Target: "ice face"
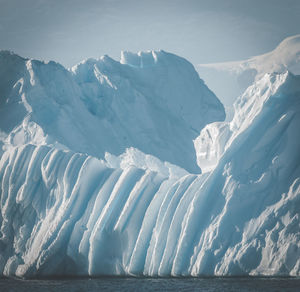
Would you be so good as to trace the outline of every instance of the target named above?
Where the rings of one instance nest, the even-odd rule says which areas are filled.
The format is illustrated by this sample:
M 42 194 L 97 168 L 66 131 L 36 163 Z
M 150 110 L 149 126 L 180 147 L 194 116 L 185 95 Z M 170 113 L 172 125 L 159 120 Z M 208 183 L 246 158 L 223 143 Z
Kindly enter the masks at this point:
M 7 135 L 13 130 L 18 133 L 18 139 L 11 139 L 14 145 L 18 145 L 20 140 L 29 142 L 32 132 L 29 128 L 33 123 L 39 126 L 45 136 L 37 140 L 44 140 L 47 145 L 60 144 L 64 148 L 102 158 L 106 151 L 119 156 L 126 148 L 134 147 L 147 154 L 153 155 L 164 161 L 177 165 L 191 172 L 199 173 L 192 141 L 206 124 L 225 118 L 224 108 L 217 98 L 205 85 L 189 62 L 170 53 L 158 52 L 139 53 L 126 58 L 139 60 L 139 67 L 126 61 L 123 53 L 121 63 L 105 56 L 97 60 L 90 59 L 79 64 L 69 71 L 54 62 L 44 63 L 39 61 L 23 59 L 15 55 L 8 53 L 0 55 L 0 62 L 3 66 L 1 73 L 2 103 L 0 126 L 1 131 Z
M 199 78 L 192 65 L 182 58 L 163 51 L 149 52 L 135 54 L 127 52 L 122 52 L 121 61 L 117 62 L 107 56 L 103 57 L 99 60 L 90 59 L 72 68 L 75 80 L 83 91 L 83 101 L 91 113 L 101 121 L 97 131 L 105 133 L 105 138 L 108 142 L 102 141 L 103 148 L 115 154 L 123 153 L 125 148 L 133 146 L 146 153 L 154 155 L 160 159 L 180 166 L 192 172 L 200 172 L 195 165 L 195 157 L 191 140 L 195 138 L 207 123 L 225 118 L 223 107 L 214 95 Z
M 170 118 L 179 115 L 181 107 L 171 104 L 170 98 L 178 99 L 182 92 L 168 91 L 164 82 L 153 89 L 153 85 L 160 80 L 172 80 L 183 72 L 187 73 L 192 69 L 180 70 L 186 61 L 165 52 L 135 54 L 123 53 L 120 64 L 106 56 L 99 60 L 88 60 L 69 71 L 54 62 L 48 64 L 21 59 L 24 74 L 15 78 L 16 84 L 7 95 L 17 97 L 25 114 L 15 118 L 13 129 L 2 127 L 4 143 L 0 161 L 1 228 L 0 247 L 0 270 L 5 275 L 27 277 L 46 275 L 131 275 L 165 276 L 170 275 L 300 275 L 300 233 L 299 229 L 300 191 L 300 133 L 298 129 L 300 122 L 300 78 L 288 73 L 267 75 L 247 89 L 235 105 L 235 113 L 232 123 L 214 123 L 204 127 L 195 143 L 199 165 L 205 171 L 199 175 L 191 174 L 179 166 L 161 160 L 155 156 L 132 147 L 120 155 L 108 152 L 115 147 L 107 131 L 95 132 L 95 127 L 102 129 L 102 124 L 118 133 L 118 117 L 138 105 L 131 113 L 137 114 L 137 121 L 151 119 L 157 108 Z M 223 113 L 218 108 L 218 103 L 212 99 L 204 108 L 211 109 L 212 120 Z M 133 118 L 122 117 L 124 131 L 133 124 Z M 106 151 L 102 157 L 93 154 L 97 143 Z M 182 125 L 191 125 L 195 120 L 182 114 Z M 184 133 L 176 136 L 178 144 L 184 136 L 192 138 Z M 180 132 L 187 128 L 176 123 L 176 130 Z M 152 105 L 151 114 L 140 113 L 141 109 L 148 110 Z M 146 96 L 145 92 L 161 92 L 160 94 Z M 141 125 L 137 125 L 131 132 L 136 134 Z M 199 90 L 205 88 L 200 80 Z M 188 101 L 183 112 L 191 106 Z

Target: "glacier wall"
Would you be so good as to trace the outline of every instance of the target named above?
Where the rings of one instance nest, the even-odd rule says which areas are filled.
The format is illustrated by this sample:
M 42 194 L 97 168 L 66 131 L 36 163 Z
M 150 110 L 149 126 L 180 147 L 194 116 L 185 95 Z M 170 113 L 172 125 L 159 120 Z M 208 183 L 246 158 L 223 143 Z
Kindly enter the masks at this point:
M 299 77 L 286 73 L 268 75 L 249 88 L 236 104 L 236 115 L 231 123 L 215 124 L 220 133 L 227 127 L 226 135 L 206 135 L 215 125 L 203 129 L 201 137 L 213 159 L 211 169 L 200 175 L 189 174 L 175 166 L 161 162 L 156 158 L 133 149 L 118 158 L 107 153 L 105 160 L 67 150 L 45 145 L 38 146 L 30 143 L 7 148 L 0 160 L 1 210 L 0 268 L 4 275 L 26 277 L 53 275 L 145 275 L 149 276 L 246 275 L 300 275 L 300 135 L 298 130 L 300 122 L 300 86 Z M 211 151 L 220 143 L 219 152 Z
M 68 70 L 53 61 L 46 63 L 40 61 L 25 59 L 8 52 L 0 52 L 0 134 L 9 136 L 10 144 L 17 146 L 26 143 L 53 145 L 60 148 L 88 154 L 101 159 L 107 151 L 115 155 L 121 155 L 128 147 L 134 147 L 147 154 L 153 155 L 164 161 L 168 161 L 194 173 L 201 173 L 196 161 L 193 141 L 207 123 L 224 120 L 225 114 L 223 106 L 217 98 L 206 86 L 190 63 L 184 59 L 163 51 L 134 54 L 129 59 L 128 53 L 123 52 L 121 61 L 116 61 L 107 56 L 97 59 L 88 59 Z M 39 128 L 38 134 L 33 128 Z
M 46 63 L 25 59 L 7 52 L 0 53 L 0 272 L 7 276 L 32 277 L 52 275 L 135 275 L 158 276 L 238 275 L 300 275 L 300 131 L 300 77 L 287 73 L 266 75 L 248 88 L 235 104 L 235 114 L 231 122 L 220 122 L 224 117 L 224 109 L 215 96 L 198 77 L 193 68 L 186 60 L 163 51 L 134 54 L 123 52 L 119 63 L 106 56 L 97 60 L 89 59 L 68 70 L 54 62 Z M 202 175 L 187 172 L 197 172 L 201 167 Z

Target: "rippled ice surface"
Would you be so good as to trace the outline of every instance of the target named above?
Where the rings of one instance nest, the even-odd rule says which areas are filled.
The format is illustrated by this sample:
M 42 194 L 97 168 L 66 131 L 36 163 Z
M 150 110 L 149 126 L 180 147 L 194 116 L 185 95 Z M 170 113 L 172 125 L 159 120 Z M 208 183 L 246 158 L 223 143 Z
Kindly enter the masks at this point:
M 38 280 L 26 280 L 0 279 L 0 291 L 88 291 L 243 291 L 262 291 L 266 292 L 271 291 L 300 291 L 300 278 L 257 278 L 241 277 L 224 278 L 220 277 L 202 278 L 117 278 L 105 277 L 103 278 L 89 278 Z

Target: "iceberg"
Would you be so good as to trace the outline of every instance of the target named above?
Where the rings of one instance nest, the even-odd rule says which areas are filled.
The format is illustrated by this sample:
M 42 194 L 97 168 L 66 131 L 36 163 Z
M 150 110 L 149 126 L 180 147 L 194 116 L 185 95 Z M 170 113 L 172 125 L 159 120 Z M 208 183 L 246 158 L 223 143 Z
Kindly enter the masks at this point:
M 84 276 L 115 275 L 172 276 L 229 275 L 300 275 L 300 136 L 298 127 L 300 123 L 300 77 L 287 72 L 267 74 L 253 84 L 236 100 L 234 119 L 230 122 L 224 122 L 224 109 L 214 95 L 197 76 L 192 66 L 185 59 L 161 51 L 134 54 L 123 51 L 120 63 L 106 56 L 96 60 L 87 60 L 68 70 L 55 62 L 45 63 L 39 61 L 27 60 L 7 52 L 2 53 L 2 64 L 14 64 L 7 69 L 9 79 L 1 78 L 1 108 L 12 113 L 9 119 L 2 115 L 0 120 L 2 148 L 0 163 L 0 271 L 4 276 L 33 277 L 61 275 Z M 150 138 L 163 142 L 155 148 Z M 196 167 L 202 170 L 201 174 L 190 171 Z M 190 165 L 190 159 L 199 164 L 194 167 Z M 156 118 L 160 127 L 153 126 Z M 153 127 L 147 132 L 149 124 Z

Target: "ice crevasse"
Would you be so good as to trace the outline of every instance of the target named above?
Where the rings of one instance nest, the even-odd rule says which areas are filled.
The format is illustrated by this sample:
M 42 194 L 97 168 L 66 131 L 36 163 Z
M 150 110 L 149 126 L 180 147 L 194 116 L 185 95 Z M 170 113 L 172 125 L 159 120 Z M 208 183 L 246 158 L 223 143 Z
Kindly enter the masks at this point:
M 150 75 L 146 65 L 168 67 L 169 56 L 156 63 L 155 54 L 133 55 L 128 53 L 120 62 L 101 69 L 98 61 L 90 60 L 69 71 L 62 68 L 55 72 L 67 78 L 59 95 L 50 85 L 37 84 L 25 60 L 19 62 L 27 73 L 23 77 L 17 76 L 9 98 L 1 104 L 18 113 L 17 118 L 9 120 L 11 126 L 2 120 L 1 134 L 3 146 L 0 163 L 1 224 L 0 243 L 0 269 L 4 275 L 26 277 L 53 275 L 145 275 L 149 276 L 246 275 L 300 275 L 300 136 L 298 128 L 300 123 L 300 78 L 287 72 L 282 74 L 268 74 L 247 89 L 235 104 L 235 114 L 232 121 L 207 124 L 221 119 L 223 114 L 213 96 L 207 107 L 211 107 L 213 116 L 197 128 L 201 135 L 194 141 L 198 163 L 203 174 L 191 174 L 171 160 L 157 158 L 154 151 L 150 153 L 134 145 L 123 153 L 109 153 L 109 148 L 97 152 L 91 145 L 97 145 L 98 141 L 92 139 L 89 145 L 76 145 L 73 135 L 65 137 L 60 133 L 71 123 L 77 138 L 93 132 L 89 123 L 75 124 L 75 114 L 80 114 L 89 122 L 95 121 L 112 129 L 120 115 L 122 106 L 113 106 L 114 102 L 121 102 L 121 94 L 113 85 L 140 79 L 144 80 L 126 86 L 135 88 L 141 97 L 144 90 L 153 92 L 154 85 L 144 81 Z M 174 108 L 170 99 L 156 99 L 149 104 L 160 111 L 180 113 L 181 108 Z M 194 125 L 196 117 L 187 117 L 183 114 L 176 125 L 181 125 L 183 130 Z M 64 125 L 61 129 L 51 117 L 49 110 L 58 111 L 56 115 Z M 93 99 L 99 90 L 108 101 Z M 119 75 L 109 75 L 124 69 L 126 81 Z M 170 97 L 174 95 L 165 93 L 156 96 Z M 136 74 L 140 77 L 129 78 L 127 74 Z M 12 103 L 12 97 L 23 102 Z M 109 110 L 101 113 L 103 105 Z M 103 141 L 106 132 L 101 131 Z M 134 102 L 130 98 L 125 104 Z M 52 127 L 46 128 L 49 121 Z

